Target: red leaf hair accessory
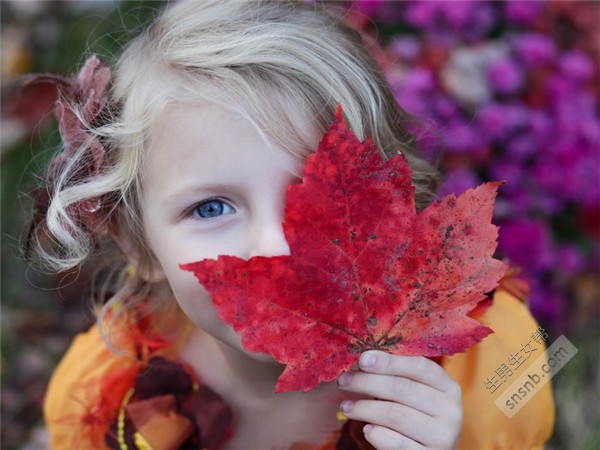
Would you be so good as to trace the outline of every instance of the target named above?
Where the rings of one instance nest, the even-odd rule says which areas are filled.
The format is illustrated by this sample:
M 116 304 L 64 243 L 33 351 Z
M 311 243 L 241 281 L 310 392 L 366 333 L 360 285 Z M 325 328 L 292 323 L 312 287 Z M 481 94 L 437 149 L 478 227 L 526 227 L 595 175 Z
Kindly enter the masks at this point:
M 51 74 L 29 75 L 22 80 L 21 91 L 35 84 L 48 83 L 55 86 L 57 91 L 54 113 L 59 125 L 59 130 L 63 144 L 63 151 L 56 155 L 50 162 L 47 175 L 47 188 L 36 188 L 32 193 L 35 212 L 30 229 L 29 238 L 38 225 L 45 219 L 50 201 L 54 195 L 55 182 L 67 172 L 65 185 L 72 185 L 94 177 L 100 173 L 105 163 L 106 155 L 105 148 L 99 139 L 90 132 L 90 128 L 100 126 L 106 117 L 102 115 L 108 104 L 106 90 L 111 74 L 109 67 L 93 54 L 87 60 L 75 79 L 71 79 Z M 102 213 L 107 201 L 106 197 L 94 197 L 77 202 L 69 206 L 69 213 L 74 221 L 87 230 L 100 234 L 108 232 Z M 82 163 L 71 167 L 74 158 L 78 158 Z

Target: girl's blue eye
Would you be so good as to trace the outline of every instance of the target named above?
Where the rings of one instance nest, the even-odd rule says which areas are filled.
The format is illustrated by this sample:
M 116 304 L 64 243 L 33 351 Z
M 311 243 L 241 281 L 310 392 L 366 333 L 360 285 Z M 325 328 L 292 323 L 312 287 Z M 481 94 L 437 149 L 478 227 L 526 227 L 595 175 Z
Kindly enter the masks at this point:
M 220 216 L 224 214 L 229 214 L 235 212 L 235 211 L 231 206 L 224 202 L 220 200 L 216 199 L 212 199 L 204 202 L 200 204 L 195 208 L 195 212 L 199 217 L 207 219 L 216 217 Z

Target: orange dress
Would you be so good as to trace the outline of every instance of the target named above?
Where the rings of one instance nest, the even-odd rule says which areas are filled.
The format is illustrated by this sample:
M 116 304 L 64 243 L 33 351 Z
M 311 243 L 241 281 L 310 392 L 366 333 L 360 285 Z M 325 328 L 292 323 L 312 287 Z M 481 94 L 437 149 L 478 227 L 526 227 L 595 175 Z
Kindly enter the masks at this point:
M 442 367 L 462 386 L 464 419 L 458 450 L 506 450 L 541 449 L 552 433 L 555 415 L 551 383 L 547 383 L 513 418 L 509 418 L 493 403 L 519 375 L 526 373 L 530 365 L 545 349 L 545 342 L 539 338 L 539 326 L 531 316 L 525 304 L 504 290 L 498 290 L 494 293 L 492 305 L 473 318 L 492 329 L 493 333 L 463 353 L 441 358 Z M 129 344 L 141 356 L 142 364 L 127 354 L 113 354 L 101 338 L 95 325 L 88 332 L 78 335 L 57 368 L 49 384 L 44 405 L 44 413 L 53 449 L 108 449 L 105 439 L 108 427 L 113 427 L 117 448 L 145 449 L 172 448 L 157 441 L 190 425 L 173 411 L 160 413 L 144 428 L 149 430 L 145 437 L 137 435 L 134 446 L 128 446 L 123 436 L 123 425 L 126 401 L 143 365 L 152 356 L 175 358 L 181 343 L 170 345 L 156 337 L 146 338 L 142 345 L 132 339 Z M 526 345 L 537 350 L 530 355 L 522 354 L 520 360 L 515 357 Z M 322 449 L 334 449 L 338 436 L 332 436 L 331 442 L 323 443 Z M 219 417 L 226 417 L 226 407 L 217 406 Z M 227 434 L 236 430 L 223 429 L 221 438 L 226 440 Z M 200 380 L 193 380 L 194 389 L 198 390 Z M 141 417 L 142 422 L 149 421 L 148 417 Z M 139 342 L 141 334 L 134 334 Z M 153 445 L 146 442 L 155 439 Z M 298 444 L 297 448 L 309 448 Z M 508 375 L 507 368 L 513 371 Z

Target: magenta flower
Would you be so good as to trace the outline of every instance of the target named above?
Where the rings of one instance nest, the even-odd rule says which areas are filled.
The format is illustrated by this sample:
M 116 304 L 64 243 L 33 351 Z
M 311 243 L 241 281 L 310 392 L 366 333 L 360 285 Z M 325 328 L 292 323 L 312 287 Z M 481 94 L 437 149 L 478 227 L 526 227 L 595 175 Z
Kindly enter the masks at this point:
M 528 68 L 534 68 L 551 63 L 557 57 L 557 49 L 555 43 L 550 36 L 538 33 L 526 33 L 515 36 L 512 40 L 513 47 L 517 56 Z
M 523 25 L 529 24 L 539 18 L 543 13 L 546 6 L 545 1 L 538 0 L 534 1 L 514 0 L 507 0 L 501 3 L 504 7 L 504 15 L 508 21 Z
M 421 53 L 422 49 L 422 45 L 420 40 L 414 36 L 398 36 L 391 41 L 389 45 L 390 50 L 394 52 L 403 61 L 412 61 L 416 59 Z
M 516 219 L 500 223 L 499 242 L 499 251 L 509 260 L 511 264 L 522 267 L 528 274 L 536 274 L 547 270 L 551 268 L 555 260 L 552 245 L 548 228 L 546 223 L 529 219 Z
M 497 180 L 502 180 L 508 182 L 502 186 L 502 192 L 513 192 L 517 190 L 523 189 L 523 178 L 527 176 L 523 172 L 521 164 L 519 162 L 511 160 L 507 158 L 502 160 L 495 160 L 489 171 L 490 175 L 490 179 Z
M 560 65 L 561 73 L 566 77 L 578 82 L 585 82 L 591 80 L 594 75 L 595 75 L 596 69 L 595 65 L 591 57 L 585 53 L 579 50 L 575 50 L 564 53 L 560 60 Z
M 527 122 L 527 113 L 521 105 L 516 104 L 498 103 L 490 103 L 482 107 L 477 117 L 477 123 L 484 135 L 491 139 L 506 140 L 513 132 L 526 126 Z
M 532 285 L 532 293 L 528 302 L 532 314 L 543 324 L 547 324 L 558 330 L 564 329 L 565 325 L 566 309 L 566 301 L 556 290 L 551 287 L 545 286 L 536 283 Z
M 560 275 L 569 278 L 574 276 L 584 269 L 585 263 L 584 257 L 580 249 L 574 245 L 566 244 L 562 244 L 556 250 L 556 257 Z
M 443 143 L 443 147 L 449 154 L 469 154 L 476 155 L 480 157 L 486 154 L 488 149 L 488 145 L 482 137 L 478 130 L 465 120 L 459 118 L 455 118 L 447 123 L 443 128 L 441 135 L 441 139 Z
M 482 183 L 480 179 L 472 170 L 462 168 L 448 173 L 438 191 L 438 196 L 445 196 L 453 193 L 454 194 L 459 195 L 467 190 L 475 187 Z
M 500 94 L 512 94 L 522 88 L 525 80 L 523 71 L 516 62 L 509 58 L 499 58 L 491 63 L 488 69 L 488 79 L 494 91 Z
M 507 156 L 514 162 L 519 164 L 520 171 L 523 171 L 522 164 L 530 158 L 535 157 L 540 150 L 543 143 L 543 137 L 538 139 L 538 135 L 528 132 L 518 135 L 509 141 L 505 147 Z

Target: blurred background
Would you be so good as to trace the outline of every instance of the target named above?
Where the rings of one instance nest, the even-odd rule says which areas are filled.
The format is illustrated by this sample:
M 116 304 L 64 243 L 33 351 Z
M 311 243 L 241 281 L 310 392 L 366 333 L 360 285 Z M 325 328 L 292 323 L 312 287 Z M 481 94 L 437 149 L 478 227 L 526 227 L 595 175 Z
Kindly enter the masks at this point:
M 440 194 L 460 193 L 487 180 L 505 180 L 495 209 L 495 222 L 501 226 L 498 255 L 521 269 L 520 275 L 533 287 L 528 306 L 548 335 L 549 344 L 563 333 L 580 351 L 553 379 L 557 411 L 556 429 L 547 449 L 600 449 L 600 177 L 600 111 L 599 107 L 600 5 L 597 1 L 363 1 L 325 3 L 342 8 L 344 19 L 361 31 L 381 64 L 400 104 L 420 120 L 413 130 L 418 137 L 423 154 L 443 170 Z M 91 271 L 84 268 L 79 273 L 43 274 L 26 265 L 18 253 L 18 240 L 31 206 L 27 193 L 36 185 L 43 168 L 60 143 L 51 110 L 54 92 L 42 86 L 19 96 L 13 87 L 18 77 L 29 72 L 75 73 L 90 52 L 113 64 L 124 42 L 140 31 L 164 3 L 149 1 L 13 1 L 1 0 L 1 219 L 2 233 L 1 400 L 3 449 L 43 449 L 41 409 L 46 381 L 74 335 L 94 323 L 87 297 Z

